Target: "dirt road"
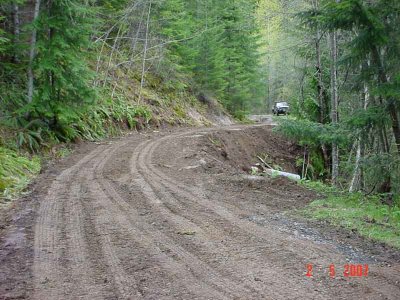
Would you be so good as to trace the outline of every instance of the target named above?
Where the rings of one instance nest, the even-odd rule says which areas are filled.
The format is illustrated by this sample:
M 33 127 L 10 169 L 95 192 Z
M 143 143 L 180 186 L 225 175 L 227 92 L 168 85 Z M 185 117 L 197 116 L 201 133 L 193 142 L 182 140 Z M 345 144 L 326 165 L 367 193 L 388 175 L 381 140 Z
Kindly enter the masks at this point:
M 374 245 L 354 235 L 294 219 L 283 212 L 302 207 L 317 195 L 281 178 L 260 179 L 247 176 L 241 170 L 247 162 L 235 157 L 251 157 L 262 146 L 272 159 L 280 162 L 289 172 L 292 165 L 290 145 L 273 136 L 268 126 L 248 127 L 236 126 L 226 128 L 192 129 L 137 134 L 99 144 L 83 145 L 68 159 L 48 169 L 35 184 L 33 193 L 17 203 L 9 215 L 8 225 L 3 226 L 1 244 L 0 299 L 47 299 L 349 299 L 400 299 L 400 265 L 396 260 L 400 257 L 397 252 L 380 245 Z M 344 266 L 349 263 L 369 265 L 369 277 L 351 278 L 343 276 Z M 306 277 L 306 264 L 313 264 L 313 278 Z M 329 267 L 333 263 L 336 268 L 336 278 L 330 278 Z
M 251 121 L 259 123 L 263 123 L 271 125 L 277 125 L 277 123 L 273 120 L 273 116 L 269 115 L 250 115 L 249 118 Z

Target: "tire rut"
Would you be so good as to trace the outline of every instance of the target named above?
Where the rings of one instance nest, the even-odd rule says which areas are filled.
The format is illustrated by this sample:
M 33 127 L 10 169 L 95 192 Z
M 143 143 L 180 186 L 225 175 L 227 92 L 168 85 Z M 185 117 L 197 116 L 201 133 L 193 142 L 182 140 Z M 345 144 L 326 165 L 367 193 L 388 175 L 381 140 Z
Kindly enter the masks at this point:
M 90 160 L 97 156 L 101 149 L 97 149 L 87 155 L 76 165 L 62 172 L 51 186 L 46 196 L 41 203 L 35 228 L 34 255 L 33 275 L 34 277 L 34 299 L 55 299 L 69 293 L 68 287 L 76 275 L 80 277 L 79 282 L 84 283 L 80 287 L 90 282 L 89 269 L 82 273 L 78 272 L 79 264 L 85 263 L 87 255 L 84 244 L 84 238 L 81 231 L 81 221 L 79 208 L 74 215 L 74 224 L 65 217 L 66 210 L 76 208 L 76 201 L 70 202 L 70 193 L 67 188 L 74 185 L 69 181 L 81 167 L 90 162 Z M 74 261 L 72 269 L 76 273 L 66 280 L 67 268 L 62 265 L 69 262 L 66 260 L 68 248 L 71 252 L 71 259 Z M 64 281 L 59 279 L 64 277 Z M 62 223 L 60 220 L 66 220 Z M 71 242 L 72 246 L 67 244 Z
M 132 239 L 136 239 L 147 249 L 153 251 L 157 251 L 152 255 L 161 257 L 160 262 L 162 267 L 180 277 L 181 282 L 185 284 L 187 289 L 198 295 L 201 295 L 205 285 L 209 285 L 208 289 L 210 293 L 219 298 L 226 298 L 222 292 L 229 294 L 229 289 L 220 289 L 221 282 L 215 278 L 209 280 L 207 275 L 213 274 L 211 270 L 205 266 L 192 255 L 188 253 L 181 247 L 173 242 L 172 240 L 155 229 L 149 224 L 142 222 L 140 228 L 137 227 L 140 217 L 135 209 L 118 194 L 108 182 L 103 179 L 98 180 L 99 185 L 108 196 L 108 199 L 113 202 L 111 207 L 109 204 L 106 209 L 114 210 L 113 214 L 119 215 L 119 222 L 122 227 L 130 233 Z M 157 245 L 161 244 L 170 251 L 178 256 L 178 260 L 165 254 Z M 99 174 L 107 162 L 106 158 L 99 166 Z M 185 264 L 181 261 L 186 261 L 190 260 L 192 264 Z M 236 286 L 231 286 L 231 289 L 236 289 Z M 212 286 L 216 287 L 214 292 Z M 187 278 L 191 278 L 190 282 Z
M 179 230 L 184 228 L 196 231 L 196 238 L 190 241 L 196 249 L 198 253 L 213 253 L 221 255 L 222 253 L 228 256 L 231 250 L 220 243 L 215 242 L 220 237 L 228 238 L 228 233 L 211 224 L 216 222 L 210 222 L 210 215 L 206 212 L 201 212 L 197 209 L 197 205 L 188 206 L 185 202 L 181 200 L 182 197 L 177 194 L 172 192 L 152 176 L 146 175 L 151 173 L 144 165 L 142 159 L 137 159 L 147 153 L 146 149 L 139 155 L 133 157 L 131 164 L 134 173 L 137 171 L 135 162 L 139 161 L 139 173 L 145 178 L 141 182 L 143 189 L 147 191 L 147 198 L 151 201 L 150 208 L 153 211 L 158 211 L 160 217 L 167 221 L 176 230 L 171 234 L 175 234 Z M 248 282 L 248 286 L 243 285 L 243 277 L 239 277 L 243 269 L 237 268 L 237 265 L 242 265 L 246 263 L 237 261 L 235 265 L 229 266 L 229 270 L 225 269 L 221 270 L 225 276 L 229 276 L 234 284 L 240 286 L 241 292 L 246 291 L 252 293 L 252 297 L 260 298 L 263 294 L 261 293 L 263 289 L 260 284 Z M 210 260 L 209 264 L 214 263 Z M 202 217 L 205 221 L 201 221 Z
M 184 189 L 180 189 L 181 183 L 174 181 L 152 167 L 151 156 L 156 148 L 167 139 L 172 137 L 167 138 L 149 143 L 141 152 L 142 161 L 140 165 L 143 169 L 143 174 L 151 174 L 151 181 L 154 185 L 157 181 L 159 189 L 170 190 L 173 197 L 183 199 L 182 204 L 186 202 L 191 204 L 185 207 L 189 212 L 189 214 L 195 216 L 198 211 L 193 211 L 193 207 L 198 207 L 209 210 L 211 209 L 215 215 L 228 221 L 230 226 L 253 236 L 255 235 L 255 232 L 260 231 L 261 228 L 249 222 L 243 220 L 236 216 L 227 209 L 206 199 L 198 192 L 188 191 L 188 188 Z M 282 299 L 289 296 L 284 286 L 286 283 L 288 288 L 296 282 L 290 282 L 291 274 L 280 275 L 278 271 L 283 266 L 271 265 L 271 261 L 263 260 L 264 264 L 262 270 L 264 277 L 271 278 L 275 280 L 269 284 L 277 286 L 274 290 L 269 289 L 268 292 L 274 299 Z M 266 244 L 271 243 L 271 236 L 265 236 L 266 233 L 271 235 L 271 232 L 267 232 L 263 230 L 262 233 L 257 235 L 257 238 L 261 238 Z M 320 296 L 310 290 L 309 293 L 317 298 Z M 252 256 L 256 254 L 257 250 L 252 249 Z M 250 225 L 253 230 L 245 228 Z M 210 219 L 210 213 L 205 219 Z M 285 245 L 281 245 L 283 250 Z M 247 242 L 251 241 L 250 237 Z M 262 253 L 257 253 L 259 256 Z M 278 253 L 274 255 L 280 255 Z M 276 289 L 276 295 L 274 292 Z M 293 277 L 294 279 L 298 277 Z
M 372 276 L 362 281 L 354 281 L 351 290 L 345 280 L 325 280 L 311 281 L 304 277 L 304 266 L 311 261 L 318 261 L 320 271 L 332 262 L 345 263 L 345 258 L 328 245 L 316 244 L 277 230 L 271 225 L 262 226 L 248 219 L 246 215 L 259 209 L 269 215 L 268 207 L 254 206 L 246 208 L 245 204 L 238 204 L 221 195 L 213 200 L 205 191 L 207 185 L 201 177 L 195 177 L 192 186 L 178 180 L 179 176 L 171 176 L 156 167 L 157 154 L 162 146 L 171 145 L 173 150 L 188 135 L 210 133 L 218 128 L 188 130 L 160 137 L 139 136 L 122 139 L 109 145 L 101 145 L 86 155 L 74 165 L 59 174 L 40 203 L 35 226 L 33 274 L 34 282 L 33 299 L 300 299 L 307 297 L 314 299 L 340 298 L 336 289 L 341 288 L 341 297 L 362 294 L 367 287 L 372 300 L 378 295 L 389 298 L 396 293 L 396 286 L 386 280 L 385 276 Z M 285 197 L 285 193 L 273 187 L 268 199 Z M 383 287 L 384 292 L 368 286 L 370 281 Z M 193 231 L 194 235 L 186 235 L 185 230 Z M 241 126 L 229 128 L 234 131 Z
M 144 172 L 140 170 L 143 166 L 140 157 L 147 151 L 143 150 L 132 156 L 131 161 L 131 170 L 132 174 L 139 174 L 143 177 L 136 180 L 141 186 L 147 200 L 149 208 L 154 212 L 158 212 L 160 217 L 164 220 L 169 223 L 170 227 L 176 229 L 171 233 L 167 234 L 171 240 L 178 243 L 176 236 L 179 235 L 179 230 L 188 229 L 195 230 L 196 234 L 196 241 L 195 245 L 198 252 L 211 253 L 217 249 L 217 245 L 204 235 L 204 231 L 200 226 L 178 213 L 180 209 L 173 195 L 168 193 L 166 196 L 159 196 L 161 186 L 157 185 L 153 180 L 148 179 Z M 195 270 L 203 269 L 203 273 L 197 275 L 198 280 L 208 280 L 209 284 L 214 285 L 218 284 L 225 291 L 233 290 L 236 294 L 240 294 L 244 292 L 255 292 L 256 290 L 246 286 L 241 286 L 242 282 L 239 277 L 230 275 L 229 281 L 225 274 L 220 274 L 215 268 L 211 266 L 209 262 L 204 261 L 196 255 L 185 249 L 185 245 L 183 245 L 179 251 L 185 264 Z M 211 276 L 211 280 L 206 278 Z M 138 169 L 138 165 L 142 165 Z M 163 191 L 164 194 L 168 192 Z M 258 297 L 262 296 L 260 293 Z M 185 242 L 188 243 L 187 239 Z
M 289 237 L 282 238 L 282 234 L 278 234 L 265 229 L 239 217 L 240 211 L 231 205 L 221 207 L 221 203 L 214 203 L 204 197 L 203 193 L 196 188 L 185 186 L 164 174 L 153 166 L 152 157 L 155 150 L 169 139 L 181 137 L 187 134 L 181 134 L 179 135 L 166 137 L 160 140 L 154 141 L 142 152 L 146 154 L 145 164 L 147 167 L 145 171 L 146 174 L 152 174 L 151 179 L 152 182 L 158 182 L 162 188 L 169 190 L 173 193 L 175 197 L 181 197 L 184 201 L 189 202 L 193 205 L 199 204 L 208 209 L 210 209 L 217 215 L 247 233 L 263 240 L 271 245 L 275 248 L 282 249 L 278 252 L 274 251 L 269 253 L 269 262 L 272 258 L 278 262 L 280 257 L 290 257 L 291 259 L 283 265 L 272 265 L 271 269 L 275 271 L 275 275 L 271 274 L 276 279 L 280 269 L 284 269 L 290 266 L 291 262 L 295 263 L 304 260 L 304 265 L 308 262 L 303 259 L 307 258 L 311 261 L 316 258 L 311 256 L 306 247 L 299 247 L 299 244 L 308 242 Z M 315 246 L 318 250 L 318 259 L 322 266 L 330 265 L 334 261 L 338 261 L 338 256 L 332 248 Z M 280 296 L 282 296 L 282 283 L 296 278 L 290 274 L 286 274 L 286 276 L 278 280 L 279 284 Z M 380 283 L 391 293 L 395 293 L 397 289 L 383 280 Z M 325 294 L 319 290 L 317 294 L 312 291 L 307 291 L 308 295 L 318 298 Z M 362 286 L 368 286 L 368 278 L 362 282 Z M 291 285 L 299 285 L 302 283 L 294 281 Z M 349 296 L 355 291 L 348 291 Z M 346 262 L 342 257 L 341 261 L 345 264 Z M 283 253 L 288 250 L 290 253 Z M 363 289 L 361 285 L 359 289 Z M 347 294 L 346 290 L 343 294 Z M 288 244 L 289 239 L 291 243 Z

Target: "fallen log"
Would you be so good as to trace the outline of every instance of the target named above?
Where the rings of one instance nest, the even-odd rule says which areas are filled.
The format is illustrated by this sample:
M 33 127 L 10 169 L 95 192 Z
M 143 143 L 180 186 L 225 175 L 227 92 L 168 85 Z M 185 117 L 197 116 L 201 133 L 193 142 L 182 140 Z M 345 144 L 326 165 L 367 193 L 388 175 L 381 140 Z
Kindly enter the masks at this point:
M 284 172 L 272 169 L 268 169 L 264 171 L 266 172 L 265 173 L 270 175 L 273 176 L 281 176 L 286 177 L 293 180 L 297 181 L 301 180 L 301 179 L 300 175 L 295 174 L 286 172 Z

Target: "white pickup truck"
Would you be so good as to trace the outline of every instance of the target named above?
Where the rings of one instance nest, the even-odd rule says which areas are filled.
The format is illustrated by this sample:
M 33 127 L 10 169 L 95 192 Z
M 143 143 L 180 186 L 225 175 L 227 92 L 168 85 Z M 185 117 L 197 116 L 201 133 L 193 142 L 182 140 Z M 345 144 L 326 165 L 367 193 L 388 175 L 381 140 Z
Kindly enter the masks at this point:
M 280 114 L 286 115 L 290 113 L 290 111 L 289 106 L 287 102 L 275 102 L 272 111 L 273 114 L 278 116 Z

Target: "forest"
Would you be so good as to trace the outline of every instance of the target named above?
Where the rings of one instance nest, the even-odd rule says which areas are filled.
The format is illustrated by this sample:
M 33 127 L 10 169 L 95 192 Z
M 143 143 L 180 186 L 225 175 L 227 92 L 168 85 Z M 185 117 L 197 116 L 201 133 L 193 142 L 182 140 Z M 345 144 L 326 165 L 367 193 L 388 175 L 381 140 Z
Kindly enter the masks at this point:
M 282 130 L 305 145 L 306 156 L 310 156 L 311 177 L 329 177 L 333 184 L 348 188 L 350 192 L 362 190 L 368 193 L 382 193 L 399 192 L 399 141 L 399 63 L 399 34 L 398 27 L 400 7 L 398 1 L 310 1 L 304 10 L 304 2 L 291 3 L 285 11 L 299 16 L 294 23 L 288 15 L 270 14 L 278 28 L 281 21 L 291 25 L 283 30 L 288 38 L 279 40 L 276 44 L 283 49 L 283 54 L 275 55 L 270 61 L 271 85 L 276 97 L 282 95 L 291 99 L 295 107 L 296 121 L 289 120 L 283 125 Z M 290 82 L 283 83 L 279 76 L 288 74 L 276 68 L 278 63 L 285 63 L 285 68 L 292 70 L 292 74 L 285 77 Z M 285 46 L 288 40 L 295 44 L 294 48 Z M 288 56 L 295 58 L 288 62 Z
M 120 129 L 136 127 L 157 122 L 162 107 L 171 108 L 170 122 L 185 114 L 185 107 L 196 102 L 200 94 L 215 99 L 237 120 L 244 121 L 250 113 L 269 113 L 274 101 L 289 101 L 292 114 L 287 118 L 280 118 L 277 131 L 300 144 L 305 154 L 297 160 L 303 178 L 327 183 L 350 192 L 361 191 L 366 194 L 387 194 L 391 200 L 400 192 L 400 4 L 397 0 L 359 0 L 250 0 L 121 0 L 96 1 L 60 0 L 0 0 L 0 157 L 2 161 L 0 190 L 4 191 L 17 180 L 11 174 L 27 176 L 38 171 L 38 161 L 32 154 L 49 150 L 57 144 L 80 140 L 97 140 L 114 134 Z
M 352 299 L 400 299 L 400 0 L 0 0 L 0 299 Z M 282 116 L 275 110 L 283 103 L 286 110 Z

